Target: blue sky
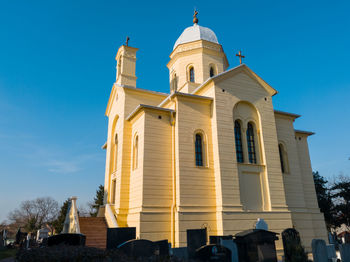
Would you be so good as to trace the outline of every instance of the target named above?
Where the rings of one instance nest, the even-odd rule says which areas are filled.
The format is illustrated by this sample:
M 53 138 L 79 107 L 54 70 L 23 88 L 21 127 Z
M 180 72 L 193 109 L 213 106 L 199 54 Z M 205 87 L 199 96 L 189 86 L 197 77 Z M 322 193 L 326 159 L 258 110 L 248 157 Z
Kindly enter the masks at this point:
M 238 59 L 234 55 L 240 48 L 246 56 L 245 63 L 280 93 L 274 97 L 274 105 L 276 109 L 303 115 L 295 123 L 295 128 L 317 132 L 309 140 L 313 169 L 330 178 L 337 174 L 350 175 L 349 103 L 350 93 L 350 5 L 348 1 L 194 1 L 187 0 L 171 1 L 123 1 L 28 1 L 2 0 L 0 7 L 0 221 L 23 200 L 50 195 L 60 202 L 73 195 L 78 195 L 78 203 L 83 204 L 93 199 L 97 187 L 104 182 L 105 152 L 100 149 L 106 138 L 107 120 L 104 114 L 110 91 L 115 78 L 115 57 L 118 47 L 123 44 L 127 35 L 131 38 L 130 45 L 138 48 L 137 74 L 139 87 L 165 92 L 169 90 L 167 64 L 174 42 L 185 28 L 192 25 L 192 17 L 194 6 L 199 10 L 199 24 L 213 29 L 227 56 L 231 67 L 238 65 Z

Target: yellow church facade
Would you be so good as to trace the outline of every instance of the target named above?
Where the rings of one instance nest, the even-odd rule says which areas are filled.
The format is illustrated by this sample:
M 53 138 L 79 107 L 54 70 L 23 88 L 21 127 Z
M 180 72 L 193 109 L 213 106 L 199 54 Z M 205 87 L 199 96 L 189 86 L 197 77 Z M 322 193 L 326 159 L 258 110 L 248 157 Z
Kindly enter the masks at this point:
M 311 132 L 294 130 L 293 123 L 299 115 L 273 110 L 272 97 L 278 93 L 244 63 L 230 70 L 226 56 L 213 31 L 196 23 L 185 30 L 175 43 L 168 65 L 171 91 L 167 94 L 139 88 L 136 84 L 136 53 L 139 49 L 124 45 L 120 47 L 117 54 L 117 76 L 111 92 L 106 111 L 108 118 L 108 135 L 106 144 L 105 197 L 105 206 L 100 212 L 106 219 L 108 227 L 136 227 L 138 238 L 154 240 L 168 239 L 173 247 L 186 246 L 186 229 L 207 228 L 209 235 L 233 235 L 241 231 L 253 228 L 258 217 L 264 219 L 269 224 L 269 230 L 280 233 L 286 228 L 295 227 L 300 233 L 304 245 L 309 248 L 313 238 L 327 239 L 324 218 L 318 207 L 312 173 L 307 140 Z M 282 243 L 280 239 L 277 243 L 277 249 L 282 249 Z

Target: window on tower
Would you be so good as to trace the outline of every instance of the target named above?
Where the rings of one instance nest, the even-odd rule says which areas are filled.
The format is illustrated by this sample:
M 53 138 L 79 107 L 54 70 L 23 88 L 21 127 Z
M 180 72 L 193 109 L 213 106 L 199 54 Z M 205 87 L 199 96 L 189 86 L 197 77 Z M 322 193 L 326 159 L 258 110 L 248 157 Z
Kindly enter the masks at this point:
M 195 75 L 194 68 L 192 67 L 190 67 L 189 72 L 189 78 L 190 82 L 195 82 Z
M 249 163 L 251 163 L 256 164 L 257 162 L 255 145 L 254 130 L 253 125 L 252 123 L 248 123 L 246 134 L 247 138 L 248 154 L 249 159 Z
M 195 154 L 196 166 L 203 166 L 203 139 L 201 134 L 197 133 L 195 137 Z
M 235 141 L 236 153 L 237 162 L 242 163 L 244 162 L 243 149 L 242 142 L 241 129 L 241 125 L 239 121 L 237 119 L 234 124 Z
M 213 77 L 215 74 L 214 68 L 212 67 L 210 67 L 210 77 Z

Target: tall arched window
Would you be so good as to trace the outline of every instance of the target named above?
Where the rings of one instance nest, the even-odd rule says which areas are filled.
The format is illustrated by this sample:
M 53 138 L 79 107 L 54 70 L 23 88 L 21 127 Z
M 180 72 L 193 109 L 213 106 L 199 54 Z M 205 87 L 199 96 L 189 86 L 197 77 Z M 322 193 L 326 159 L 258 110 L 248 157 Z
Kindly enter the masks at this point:
M 177 91 L 177 76 L 178 75 L 174 74 L 173 79 L 173 90 L 176 91 Z
M 278 148 L 279 146 L 279 152 L 281 168 L 282 173 L 289 173 L 289 168 L 287 152 L 286 152 L 285 148 L 282 143 L 279 143 Z
M 214 68 L 211 66 L 210 69 L 210 77 L 213 77 L 215 74 Z
M 114 146 L 114 160 L 113 158 L 114 164 L 114 171 L 118 170 L 117 169 L 117 165 L 118 153 L 118 134 L 115 135 Z
M 248 153 L 249 159 L 249 163 L 257 164 L 256 153 L 255 146 L 254 129 L 252 123 L 248 123 L 246 134 L 247 138 Z
M 189 72 L 189 78 L 190 82 L 195 82 L 195 75 L 194 68 L 192 67 L 190 67 Z
M 138 167 L 138 136 L 135 136 L 133 150 L 133 169 L 137 169 Z
M 279 144 L 279 151 L 280 159 L 281 169 L 282 173 L 285 173 L 285 166 L 283 156 L 283 148 L 282 144 Z
M 198 133 L 197 133 L 195 137 L 195 152 L 196 166 L 203 166 L 203 142 L 202 135 Z
M 241 128 L 240 122 L 237 119 L 234 123 L 235 142 L 236 150 L 236 154 L 237 162 L 242 163 L 244 162 L 243 149 L 242 143 Z

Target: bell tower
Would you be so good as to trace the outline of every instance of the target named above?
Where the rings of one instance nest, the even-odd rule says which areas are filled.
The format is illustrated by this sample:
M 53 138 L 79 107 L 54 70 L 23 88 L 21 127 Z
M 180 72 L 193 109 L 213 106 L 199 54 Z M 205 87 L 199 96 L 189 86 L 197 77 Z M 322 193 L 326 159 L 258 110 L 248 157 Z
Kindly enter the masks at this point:
M 125 85 L 129 86 L 136 87 L 136 82 L 137 78 L 135 73 L 136 69 L 136 53 L 138 50 L 138 48 L 131 47 L 127 45 L 129 38 L 127 38 L 127 40 L 126 44 L 121 46 L 118 51 L 115 59 L 117 60 L 117 70 L 116 83 L 120 85 Z
M 228 61 L 222 47 L 219 43 L 215 34 L 211 29 L 204 27 L 198 25 L 197 11 L 195 11 L 193 22 L 193 26 L 186 28 L 177 40 L 170 55 L 170 60 L 167 65 L 169 72 L 171 92 L 177 91 L 187 93 L 191 93 L 201 84 L 209 78 L 226 71 L 228 65 Z

